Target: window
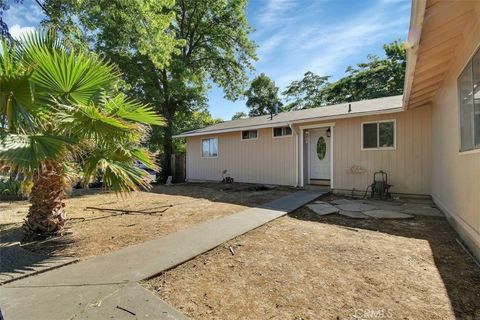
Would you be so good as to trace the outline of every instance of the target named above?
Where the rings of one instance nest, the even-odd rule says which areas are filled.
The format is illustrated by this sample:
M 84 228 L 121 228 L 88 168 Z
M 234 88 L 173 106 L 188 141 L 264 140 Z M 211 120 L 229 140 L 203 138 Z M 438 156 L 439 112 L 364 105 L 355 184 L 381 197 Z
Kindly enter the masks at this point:
M 460 151 L 466 151 L 480 148 L 480 51 L 477 51 L 473 57 L 469 62 L 459 77 L 457 82 L 459 99 L 459 104 L 460 134 L 461 139 L 460 144 Z
M 362 143 L 363 149 L 391 149 L 395 148 L 395 121 L 391 120 L 378 122 L 366 123 L 362 123 Z
M 209 157 L 217 157 L 218 153 L 218 138 L 209 138 L 205 139 L 202 139 L 202 157 L 208 158 Z
M 257 138 L 257 130 L 249 130 L 245 131 L 242 131 L 242 140 L 256 140 Z
M 288 136 L 292 135 L 292 129 L 289 127 L 276 127 L 278 128 L 273 128 L 273 136 L 276 137 Z

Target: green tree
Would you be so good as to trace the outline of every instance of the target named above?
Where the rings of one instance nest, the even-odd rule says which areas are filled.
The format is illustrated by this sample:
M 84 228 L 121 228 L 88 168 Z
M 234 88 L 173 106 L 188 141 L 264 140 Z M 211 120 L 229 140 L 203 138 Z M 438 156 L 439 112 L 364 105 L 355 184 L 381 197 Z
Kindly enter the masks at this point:
M 244 93 L 247 99 L 246 106 L 250 109 L 249 116 L 256 116 L 270 114 L 274 114 L 277 108 L 279 110 L 282 104 L 278 95 L 279 89 L 271 79 L 263 73 L 262 73 L 251 82 L 249 89 Z
M 166 0 L 160 2 L 152 0 L 46 0 L 46 7 L 60 29 L 78 23 L 84 36 L 93 47 L 119 65 L 124 75 L 125 81 L 131 85 L 125 89 L 128 93 L 152 105 L 163 114 L 166 120 L 166 125 L 162 132 L 163 140 L 162 150 L 163 155 L 162 170 L 164 179 L 170 172 L 170 156 L 173 151 L 172 137 L 177 114 L 197 110 L 205 104 L 206 84 L 208 79 L 224 89 L 226 98 L 234 100 L 243 92 L 247 80 L 246 71 L 253 68 L 251 63 L 255 56 L 255 45 L 247 38 L 251 30 L 246 18 L 246 10 L 247 0 L 178 0 L 174 2 Z M 165 33 L 164 28 L 169 19 L 173 19 Z M 171 51 L 170 59 L 165 59 L 165 54 Z
M 116 93 L 115 87 L 120 76 L 114 65 L 94 55 L 66 49 L 47 34 L 31 34 L 18 44 L 10 45 L 4 40 L 0 46 L 0 167 L 8 167 L 14 172 L 22 173 L 33 185 L 31 193 L 31 205 L 27 216 L 26 227 L 38 234 L 54 234 L 61 231 L 66 220 L 64 197 L 64 188 L 67 181 L 69 169 L 77 162 L 81 163 L 84 183 L 88 183 L 98 171 L 102 174 L 105 187 L 120 192 L 135 190 L 140 186 L 146 188 L 150 186 L 147 173 L 133 164 L 138 161 L 152 169 L 156 168 L 151 154 L 139 145 L 147 138 L 149 125 L 162 125 L 164 120 L 149 107 L 129 99 L 123 93 Z
M 331 104 L 354 101 L 369 99 L 402 94 L 403 92 L 404 76 L 406 65 L 406 51 L 403 45 L 399 40 L 383 46 L 385 53 L 385 58 L 381 58 L 375 55 L 369 55 L 367 62 L 360 63 L 355 67 L 348 67 L 346 71 L 348 75 L 324 87 L 320 93 L 327 104 Z
M 244 112 L 237 112 L 232 116 L 231 120 L 234 120 L 246 118 L 249 116 Z
M 213 118 L 207 108 L 203 108 L 192 112 L 190 111 L 184 112 L 182 111 L 178 112 L 174 124 L 174 134 L 178 134 L 184 132 L 199 129 L 208 126 L 223 122 L 223 119 L 219 118 Z M 174 153 L 186 153 L 186 142 L 184 138 L 182 139 L 174 139 Z
M 322 89 L 328 82 L 329 76 L 319 76 L 308 70 L 304 75 L 302 80 L 293 81 L 282 93 L 289 102 L 286 106 L 282 107 L 287 110 L 296 110 L 312 108 L 321 106 L 325 104 L 322 93 Z

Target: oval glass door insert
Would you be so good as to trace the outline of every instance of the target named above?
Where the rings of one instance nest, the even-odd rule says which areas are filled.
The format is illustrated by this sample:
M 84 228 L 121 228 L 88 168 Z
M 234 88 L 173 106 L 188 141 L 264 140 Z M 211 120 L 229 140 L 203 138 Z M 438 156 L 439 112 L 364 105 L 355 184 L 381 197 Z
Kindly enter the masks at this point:
M 326 152 L 326 143 L 324 137 L 319 137 L 318 141 L 317 142 L 317 155 L 319 159 L 319 160 L 323 160 L 325 158 Z

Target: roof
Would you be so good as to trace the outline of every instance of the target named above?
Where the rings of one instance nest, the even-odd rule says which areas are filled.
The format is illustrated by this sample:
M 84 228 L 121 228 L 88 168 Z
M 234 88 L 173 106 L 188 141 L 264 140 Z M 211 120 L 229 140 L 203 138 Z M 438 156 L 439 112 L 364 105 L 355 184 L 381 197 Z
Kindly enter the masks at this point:
M 408 40 L 409 48 L 407 52 L 407 65 L 404 92 L 404 108 L 414 108 L 430 104 L 435 97 L 446 76 L 450 71 L 461 44 L 467 40 L 467 35 L 471 34 L 478 21 L 478 14 L 480 7 L 480 1 L 452 1 L 430 0 L 413 0 Z
M 227 121 L 196 130 L 190 131 L 174 136 L 174 138 L 178 138 L 211 134 L 244 130 L 265 128 L 317 121 L 370 115 L 403 111 L 402 95 L 394 96 L 341 104 L 320 107 L 295 111 L 280 113 L 272 117 L 269 115 L 259 116 L 242 119 Z M 349 103 L 351 106 L 351 112 L 349 112 Z

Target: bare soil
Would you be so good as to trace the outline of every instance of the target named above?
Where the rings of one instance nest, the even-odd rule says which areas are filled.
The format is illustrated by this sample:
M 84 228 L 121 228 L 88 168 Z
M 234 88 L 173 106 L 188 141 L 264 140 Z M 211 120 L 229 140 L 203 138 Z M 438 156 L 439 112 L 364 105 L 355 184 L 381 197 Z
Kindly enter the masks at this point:
M 55 255 L 85 258 L 98 255 L 127 246 L 163 236 L 211 219 L 219 218 L 245 209 L 249 207 L 259 205 L 288 194 L 293 191 L 285 188 L 266 189 L 258 190 L 258 186 L 245 184 L 194 183 L 169 186 L 155 186 L 150 192 L 135 192 L 122 198 L 112 193 L 105 193 L 98 190 L 75 190 L 75 195 L 66 200 L 66 204 L 68 219 L 65 235 L 40 241 L 32 241 L 26 240 L 23 244 L 24 249 Z M 0 235 L 20 229 L 28 210 L 28 201 L 0 203 Z M 97 210 L 87 210 L 86 207 L 95 207 L 115 209 L 155 212 L 151 214 L 113 212 Z
M 472 258 L 457 244 L 457 236 L 444 217 L 431 217 L 417 216 L 413 219 L 403 220 L 353 219 L 338 215 L 319 217 L 305 207 L 235 239 L 211 251 L 162 274 L 144 283 L 146 287 L 193 319 L 296 319 L 480 319 L 480 269 Z M 333 196 L 327 196 L 322 200 L 331 200 Z

